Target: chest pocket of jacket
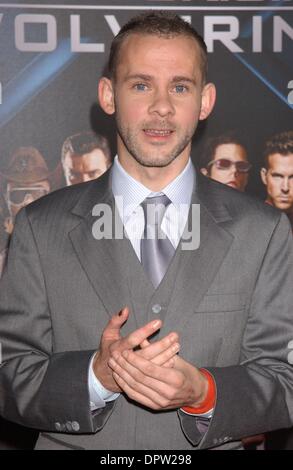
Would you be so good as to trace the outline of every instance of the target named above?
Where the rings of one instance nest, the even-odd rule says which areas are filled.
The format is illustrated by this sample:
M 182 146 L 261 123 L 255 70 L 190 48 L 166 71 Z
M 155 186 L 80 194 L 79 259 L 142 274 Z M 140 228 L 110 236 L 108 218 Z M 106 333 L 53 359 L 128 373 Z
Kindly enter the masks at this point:
M 243 293 L 232 294 L 212 294 L 206 295 L 181 327 L 179 334 L 182 346 L 181 351 L 182 356 L 188 361 L 200 367 L 215 366 L 223 366 L 222 356 L 224 355 L 226 364 L 234 364 L 238 362 L 239 350 L 246 321 L 245 306 L 245 302 L 247 295 Z
M 240 293 L 235 294 L 231 293 L 232 294 L 214 294 L 206 295 L 202 300 L 195 310 L 195 313 L 208 313 L 219 312 L 223 313 L 230 312 L 243 311 L 245 307 L 246 294 Z

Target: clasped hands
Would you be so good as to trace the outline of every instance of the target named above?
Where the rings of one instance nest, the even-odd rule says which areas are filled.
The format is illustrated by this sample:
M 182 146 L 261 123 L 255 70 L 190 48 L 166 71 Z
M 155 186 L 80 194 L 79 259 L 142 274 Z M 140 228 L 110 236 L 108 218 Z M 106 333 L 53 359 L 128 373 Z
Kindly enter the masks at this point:
M 173 332 L 158 340 L 151 343 L 147 339 L 162 327 L 162 320 L 154 320 L 124 337 L 121 336 L 120 329 L 127 320 L 129 315 L 129 310 L 126 306 L 118 315 L 114 315 L 107 325 L 102 335 L 99 349 L 94 359 L 93 365 L 94 373 L 105 388 L 114 392 L 123 392 L 131 399 L 153 410 L 164 410 L 180 408 L 184 406 L 197 407 L 204 401 L 207 394 L 208 385 L 206 377 L 195 367 L 177 355 L 180 348 L 178 334 Z

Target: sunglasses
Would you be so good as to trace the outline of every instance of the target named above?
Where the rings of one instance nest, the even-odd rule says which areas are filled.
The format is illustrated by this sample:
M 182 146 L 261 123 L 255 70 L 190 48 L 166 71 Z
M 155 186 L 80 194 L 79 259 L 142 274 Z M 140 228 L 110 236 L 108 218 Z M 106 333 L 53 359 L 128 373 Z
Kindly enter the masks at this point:
M 207 167 L 213 166 L 214 164 L 216 168 L 220 170 L 229 170 L 234 165 L 238 173 L 246 173 L 250 170 L 251 166 L 250 162 L 244 161 L 230 161 L 232 160 L 221 158 L 223 159 L 212 160 L 212 161 L 208 163 Z
M 48 192 L 45 188 L 35 187 L 23 187 L 21 188 L 15 188 L 8 191 L 8 199 L 12 204 L 19 205 L 23 203 L 27 195 L 28 195 L 32 196 L 34 200 L 38 199 L 43 196 L 47 194 Z

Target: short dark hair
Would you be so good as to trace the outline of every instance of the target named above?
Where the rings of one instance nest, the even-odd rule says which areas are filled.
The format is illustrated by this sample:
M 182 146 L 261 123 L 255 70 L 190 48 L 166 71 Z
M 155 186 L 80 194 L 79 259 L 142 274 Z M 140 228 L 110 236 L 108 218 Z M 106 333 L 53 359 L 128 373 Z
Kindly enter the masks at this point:
M 269 165 L 268 157 L 276 153 L 286 156 L 293 153 L 293 130 L 289 130 L 281 133 L 276 134 L 270 138 L 265 142 L 264 153 L 264 165 L 267 169 Z
M 203 83 L 206 81 L 207 71 L 207 47 L 202 37 L 192 26 L 177 15 L 170 12 L 162 11 L 150 11 L 152 12 L 143 13 L 132 18 L 123 26 L 112 42 L 108 62 L 108 73 L 110 78 L 115 80 L 119 54 L 122 45 L 126 38 L 135 33 L 136 34 L 154 35 L 166 38 L 172 38 L 180 35 L 194 38 L 199 47 L 201 59 L 201 68 Z
M 101 149 L 105 155 L 108 162 L 112 161 L 109 145 L 107 139 L 103 136 L 90 131 L 85 132 L 81 132 L 68 137 L 67 137 L 62 146 L 61 155 L 62 162 L 63 162 L 67 153 L 74 154 L 82 156 L 84 154 L 89 153 L 95 149 Z
M 231 131 L 224 134 L 214 137 L 208 139 L 205 148 L 199 161 L 199 168 L 205 168 L 209 170 L 208 164 L 213 160 L 216 150 L 219 145 L 228 144 L 233 144 L 238 145 L 244 148 L 247 153 L 246 146 L 244 142 L 240 137 L 235 131 Z

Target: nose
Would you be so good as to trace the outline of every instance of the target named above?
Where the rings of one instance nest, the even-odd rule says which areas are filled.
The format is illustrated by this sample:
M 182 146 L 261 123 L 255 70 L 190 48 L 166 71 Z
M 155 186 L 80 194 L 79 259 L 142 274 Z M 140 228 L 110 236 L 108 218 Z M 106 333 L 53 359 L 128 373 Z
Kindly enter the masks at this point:
M 173 104 L 172 102 L 172 98 L 169 93 L 168 90 L 157 90 L 153 96 L 153 99 L 151 104 L 149 108 L 149 112 L 152 113 L 158 114 L 160 117 L 164 117 L 168 115 L 172 115 L 175 113 L 175 109 Z
M 26 195 L 23 202 L 24 206 L 28 205 L 29 204 L 34 201 L 34 199 L 32 195 L 30 194 L 26 194 Z
M 281 189 L 283 193 L 288 193 L 289 191 L 289 179 L 287 178 L 283 178 L 282 180 Z
M 236 167 L 234 163 L 233 162 L 228 170 L 227 170 L 229 174 L 229 177 L 237 177 L 239 174 Z

